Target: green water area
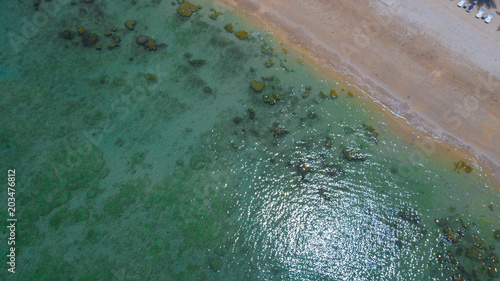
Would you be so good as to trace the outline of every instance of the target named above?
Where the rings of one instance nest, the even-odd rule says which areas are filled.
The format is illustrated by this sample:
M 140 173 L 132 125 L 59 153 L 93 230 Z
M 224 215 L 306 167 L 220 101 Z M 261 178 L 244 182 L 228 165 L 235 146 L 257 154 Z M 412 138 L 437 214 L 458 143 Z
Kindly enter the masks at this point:
M 193 2 L 151 0 L 97 1 L 0 1 L 1 38 L 0 65 L 0 156 L 2 171 L 2 226 L 0 253 L 3 257 L 0 280 L 494 280 L 499 278 L 500 230 L 500 192 L 474 161 L 450 156 L 451 160 L 427 153 L 393 129 L 392 119 L 363 94 L 353 90 L 343 81 L 327 78 L 297 53 L 263 29 L 248 23 L 244 18 L 205 0 Z M 15 196 L 15 273 L 8 271 L 11 249 L 7 199 Z M 15 194 L 7 194 L 7 170 L 15 169 Z

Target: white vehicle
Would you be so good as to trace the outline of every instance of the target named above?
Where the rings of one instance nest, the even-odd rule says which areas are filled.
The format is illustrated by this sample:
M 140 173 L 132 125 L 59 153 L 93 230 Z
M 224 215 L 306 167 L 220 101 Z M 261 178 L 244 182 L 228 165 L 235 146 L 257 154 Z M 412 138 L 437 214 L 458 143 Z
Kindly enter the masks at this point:
M 458 7 L 463 7 L 463 6 L 466 2 L 468 0 L 462 0 L 458 3 Z
M 486 8 L 482 7 L 484 8 L 481 8 L 479 12 L 476 14 L 476 18 L 481 18 L 481 17 L 484 13 L 486 10 Z
M 487 17 L 485 20 L 486 23 L 490 23 L 491 19 L 493 18 L 494 14 L 492 11 Z

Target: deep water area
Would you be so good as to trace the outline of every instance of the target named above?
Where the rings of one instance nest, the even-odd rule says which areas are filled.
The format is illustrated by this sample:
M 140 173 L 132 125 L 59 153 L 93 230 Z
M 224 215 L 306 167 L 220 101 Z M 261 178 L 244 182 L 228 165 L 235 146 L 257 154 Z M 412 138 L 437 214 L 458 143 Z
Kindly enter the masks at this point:
M 0 22 L 4 28 L 0 59 L 0 158 L 4 175 L 8 169 L 16 169 L 16 274 L 9 273 L 5 261 L 0 272 L 0 280 L 495 280 L 499 278 L 500 230 L 500 191 L 470 159 L 443 157 L 423 149 L 394 129 L 391 119 L 365 96 L 342 81 L 321 73 L 306 59 L 265 30 L 209 1 L 186 2 L 178 1 L 51 1 L 0 1 Z M 2 227 L 0 253 L 7 261 L 9 228 Z M 7 209 L 7 189 L 0 196 L 1 207 Z

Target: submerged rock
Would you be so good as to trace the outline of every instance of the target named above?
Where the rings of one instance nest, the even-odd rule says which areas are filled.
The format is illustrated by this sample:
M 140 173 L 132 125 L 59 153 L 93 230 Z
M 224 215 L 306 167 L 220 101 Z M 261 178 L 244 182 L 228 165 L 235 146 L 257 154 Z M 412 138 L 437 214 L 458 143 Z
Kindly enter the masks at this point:
M 255 112 L 253 108 L 248 108 L 248 112 L 249 112 L 250 119 L 254 119 L 255 117 Z
M 286 129 L 276 123 L 274 123 L 272 127 L 270 129 L 271 132 L 273 132 L 273 136 L 278 137 L 280 137 L 288 133 Z
M 147 39 L 149 40 L 144 44 L 145 49 L 149 50 L 150 51 L 154 51 L 158 48 L 157 47 L 155 40 L 151 39 Z
M 189 17 L 198 10 L 198 6 L 186 1 L 185 1 L 181 4 L 180 4 L 177 10 L 178 14 L 184 17 Z
M 500 240 L 500 229 L 496 230 L 493 232 L 494 239 L 496 240 Z
M 454 243 L 458 242 L 458 236 L 454 233 L 452 229 L 448 227 L 444 231 L 445 234 L 448 239 L 449 240 Z
M 365 161 L 366 159 L 363 155 L 357 152 L 352 149 L 343 149 L 344 158 L 348 160 L 349 161 Z
M 206 164 L 210 163 L 210 158 L 204 155 L 194 155 L 190 160 L 190 168 L 194 170 L 200 170 L 204 168 Z
M 157 75 L 153 74 L 154 73 L 150 73 L 145 75 L 145 79 L 152 82 L 157 82 L 158 80 L 158 79 Z
M 109 45 L 108 46 L 109 49 L 112 49 L 119 46 L 120 41 L 121 43 L 121 39 L 118 35 L 114 34 L 112 36 L 113 40 L 115 41 Z
M 210 94 L 214 91 L 208 86 L 205 86 L 203 89 L 204 92 Z
M 379 133 L 371 126 L 366 124 L 363 124 L 363 126 L 365 130 L 367 133 L 367 135 L 377 142 L 378 141 L 378 137 Z
M 456 171 L 458 170 L 463 169 L 464 172 L 469 173 L 474 169 L 469 165 L 462 159 L 461 161 L 455 162 L 454 166 L 455 166 L 454 170 Z
M 228 24 L 224 26 L 225 30 L 231 33 L 233 33 L 233 25 L 230 23 L 228 23 Z
M 82 37 L 82 41 L 83 45 L 89 47 L 87 46 L 92 46 L 96 44 L 99 39 L 97 35 L 93 33 L 85 33 Z
M 134 30 L 136 23 L 136 21 L 134 20 L 129 20 L 125 22 L 125 27 L 130 30 Z
M 144 35 L 139 35 L 136 40 L 136 43 L 140 45 L 144 45 L 149 40 L 148 36 Z
M 244 39 L 248 38 L 248 34 L 247 31 L 243 30 L 236 32 L 235 34 L 238 38 L 243 40 Z
M 263 97 L 263 101 L 266 103 L 268 103 L 272 105 L 274 105 L 275 104 L 277 99 L 273 96 L 265 95 Z
M 338 98 L 339 95 L 338 94 L 335 89 L 332 89 L 331 92 L 331 98 L 333 99 L 334 98 Z
M 335 164 L 329 163 L 324 166 L 324 171 L 326 174 L 327 175 L 331 177 L 338 177 L 344 175 L 344 171 L 341 166 Z
M 491 264 L 488 268 L 488 275 L 492 277 L 497 277 L 499 275 L 498 268 L 496 266 L 492 265 Z
M 317 192 L 315 193 L 317 194 L 326 201 L 330 201 L 330 196 L 328 196 L 328 191 L 324 188 L 319 188 Z
M 255 80 L 250 84 L 252 85 L 250 85 L 253 90 L 257 92 L 258 92 L 262 91 L 265 85 L 266 84 L 262 81 L 256 82 Z
M 274 54 L 274 48 L 269 46 L 262 46 L 261 49 L 261 53 L 271 56 L 275 55 Z
M 404 220 L 411 223 L 415 224 L 419 224 L 421 219 L 418 213 L 415 211 L 411 209 L 406 209 L 408 210 L 403 210 L 399 212 L 399 216 Z
M 311 167 L 304 162 L 303 160 L 299 160 L 298 171 L 298 172 L 304 180 L 307 174 L 308 173 L 312 172 L 312 167 Z
M 455 258 L 455 256 L 451 250 L 449 250 L 448 255 L 448 257 L 450 261 L 452 264 L 456 264 L 457 262 Z
M 309 96 L 312 88 L 311 86 L 307 86 L 306 89 L 306 90 L 302 95 L 303 98 L 305 98 Z
M 469 248 L 468 248 L 466 252 L 466 256 L 471 259 L 477 261 L 483 261 L 485 258 L 484 254 L 478 249 L 473 247 Z
M 199 59 L 195 60 L 190 60 L 189 63 L 191 66 L 198 67 L 202 66 L 207 62 L 204 60 Z
M 69 30 L 65 30 L 61 32 L 60 31 L 59 36 L 64 39 L 69 40 L 73 39 L 75 35 L 75 33 Z
M 462 274 L 455 274 L 452 276 L 452 280 L 455 281 L 464 281 L 466 280 L 463 276 Z
M 468 242 L 474 246 L 479 249 L 486 250 L 487 248 L 486 244 L 485 243 L 479 236 L 475 235 L 471 235 L 466 237 Z
M 273 93 L 273 95 L 265 95 L 263 96 L 263 100 L 265 103 L 269 103 L 269 104 L 273 105 L 277 102 L 276 101 L 281 99 L 281 96 L 276 93 Z
M 238 125 L 244 120 L 240 117 L 234 117 L 232 120 L 234 124 Z
M 227 253 L 228 250 L 226 246 L 225 245 L 221 245 L 214 249 L 214 251 L 215 253 L 222 257 L 223 256 Z

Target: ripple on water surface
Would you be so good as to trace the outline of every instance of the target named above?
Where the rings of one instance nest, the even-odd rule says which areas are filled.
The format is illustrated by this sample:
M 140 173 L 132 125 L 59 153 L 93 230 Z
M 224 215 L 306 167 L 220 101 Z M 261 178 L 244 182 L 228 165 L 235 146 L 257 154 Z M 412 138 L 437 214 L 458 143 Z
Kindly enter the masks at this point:
M 18 231 L 23 250 L 18 253 L 20 275 L 26 280 L 57 280 L 71 276 L 83 280 L 321 280 L 443 280 L 450 277 L 485 280 L 497 277 L 500 199 L 497 189 L 481 174 L 480 167 L 456 160 L 439 159 L 392 130 L 391 120 L 370 105 L 370 101 L 351 88 L 312 69 L 304 58 L 283 46 L 265 31 L 247 24 L 245 20 L 206 1 L 196 2 L 204 7 L 189 17 L 181 17 L 177 10 L 182 2 L 162 2 L 102 3 L 98 1 L 67 3 L 52 1 L 39 3 L 43 9 L 63 5 L 31 40 L 16 57 L 2 57 L 6 94 L 0 97 L 6 113 L 0 138 L 2 158 L 24 172 L 26 188 L 19 191 L 19 214 L 23 221 Z M 56 36 L 66 28 L 74 31 L 81 26 L 99 35 L 101 43 L 113 40 L 105 31 L 121 37 L 120 47 L 97 49 L 83 45 L 79 34 L 70 40 Z M 136 43 L 138 35 L 146 35 L 158 42 L 156 52 Z M 26 122 L 24 127 L 15 126 L 20 112 Z M 123 25 L 133 18 L 136 22 L 133 31 Z M 19 15 L 34 7 L 20 5 Z M 95 23 L 95 14 L 102 15 L 103 23 Z

